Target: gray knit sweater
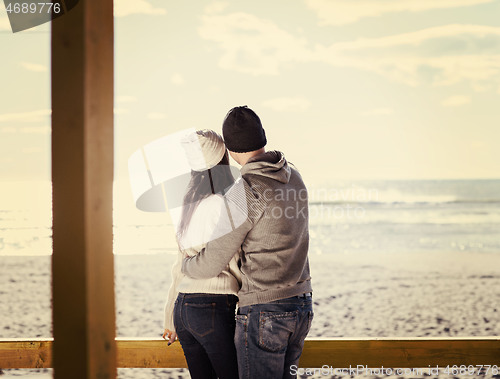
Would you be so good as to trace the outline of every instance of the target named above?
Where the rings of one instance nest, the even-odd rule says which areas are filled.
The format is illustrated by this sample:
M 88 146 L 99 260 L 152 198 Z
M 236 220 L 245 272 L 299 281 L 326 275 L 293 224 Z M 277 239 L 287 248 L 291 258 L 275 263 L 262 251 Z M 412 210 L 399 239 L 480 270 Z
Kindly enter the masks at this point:
M 252 158 L 241 169 L 242 179 L 234 185 L 226 195 L 226 211 L 230 214 L 231 226 L 221 224 L 220 228 L 229 232 L 210 241 L 204 250 L 195 256 L 183 259 L 182 272 L 193 278 L 202 279 L 217 276 L 227 265 L 236 251 L 241 248 L 241 264 L 242 286 L 238 294 L 240 306 L 264 303 L 302 294 L 312 291 L 308 257 L 308 206 L 307 191 L 299 173 L 289 165 L 281 152 L 271 151 Z

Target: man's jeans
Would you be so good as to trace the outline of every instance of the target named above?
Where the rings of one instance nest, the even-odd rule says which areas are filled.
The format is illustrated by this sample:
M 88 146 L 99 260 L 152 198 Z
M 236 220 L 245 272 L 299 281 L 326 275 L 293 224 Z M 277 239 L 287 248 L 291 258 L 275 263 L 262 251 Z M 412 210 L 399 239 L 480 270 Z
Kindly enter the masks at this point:
M 312 304 L 312 299 L 309 294 L 275 301 L 269 303 L 252 305 L 239 308 L 236 317 L 235 345 L 237 349 L 239 377 L 243 379 L 266 379 L 293 378 L 297 376 L 291 374 L 290 365 L 297 365 L 303 348 L 305 338 L 309 331 L 313 317 Z
M 235 319 L 235 310 L 238 299 L 235 295 L 201 294 L 188 294 L 180 293 L 175 303 L 174 312 L 174 325 L 185 356 L 192 379 L 207 378 L 236 379 L 238 375 L 236 352 L 234 341 Z

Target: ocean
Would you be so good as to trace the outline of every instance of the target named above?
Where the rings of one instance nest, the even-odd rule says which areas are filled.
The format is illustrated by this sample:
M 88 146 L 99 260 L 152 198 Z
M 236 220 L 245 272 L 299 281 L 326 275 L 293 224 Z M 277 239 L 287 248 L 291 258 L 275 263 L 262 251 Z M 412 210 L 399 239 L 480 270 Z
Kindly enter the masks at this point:
M 405 254 L 424 252 L 448 253 L 465 251 L 483 253 L 500 253 L 500 180 L 427 180 L 425 181 L 380 181 L 345 183 L 338 183 L 326 192 L 324 187 L 311 190 L 311 246 L 316 253 L 390 252 Z M 322 236 L 315 242 L 317 236 Z
M 403 254 L 410 254 L 422 252 L 457 252 L 500 253 L 500 180 L 430 180 L 406 181 L 344 181 L 330 182 L 324 185 L 309 186 L 311 252 L 318 254 L 348 254 L 358 252 L 397 252 Z M 51 188 L 48 182 L 3 182 L 0 203 L 0 255 L 51 255 Z M 175 254 L 176 246 L 172 225 L 167 213 L 145 213 L 135 209 L 130 191 L 126 182 L 115 185 L 114 222 L 114 254 L 141 254 L 164 253 Z

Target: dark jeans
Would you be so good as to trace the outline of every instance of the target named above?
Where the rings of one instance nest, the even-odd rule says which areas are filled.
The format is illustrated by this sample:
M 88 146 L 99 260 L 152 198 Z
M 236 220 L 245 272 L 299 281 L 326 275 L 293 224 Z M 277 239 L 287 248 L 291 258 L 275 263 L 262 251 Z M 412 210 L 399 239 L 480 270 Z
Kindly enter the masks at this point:
M 297 365 L 303 348 L 305 338 L 309 331 L 313 317 L 311 296 L 297 296 L 263 304 L 258 304 L 239 308 L 236 318 L 235 344 L 237 350 L 240 379 L 265 379 L 294 378 L 291 372 L 290 365 Z
M 201 294 L 188 294 L 180 293 L 175 303 L 174 312 L 174 324 L 177 335 L 183 349 L 192 379 L 205 378 L 233 379 L 238 378 L 238 371 L 236 353 L 234 342 L 235 320 L 235 310 L 238 299 L 235 295 Z

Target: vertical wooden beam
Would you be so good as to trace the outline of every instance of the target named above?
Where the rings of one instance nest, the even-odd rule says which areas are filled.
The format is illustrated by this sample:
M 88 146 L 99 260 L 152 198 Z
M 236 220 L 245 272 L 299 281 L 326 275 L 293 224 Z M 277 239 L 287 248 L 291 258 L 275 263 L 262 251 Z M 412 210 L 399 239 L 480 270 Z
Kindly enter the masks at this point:
M 53 329 L 54 340 L 53 357 L 55 378 L 116 378 L 116 364 L 114 280 L 112 240 L 113 123 L 113 0 L 81 0 L 70 12 L 52 22 L 52 171 L 53 193 L 53 252 L 52 261 Z

